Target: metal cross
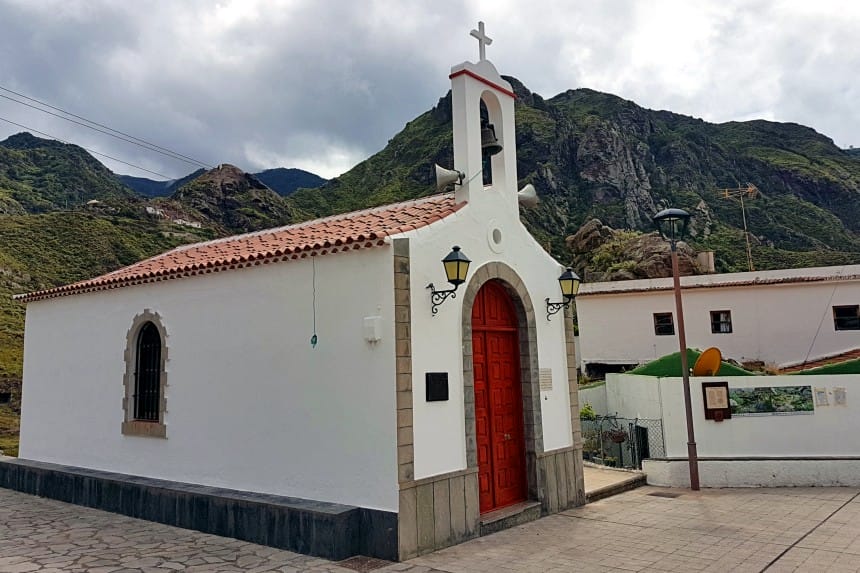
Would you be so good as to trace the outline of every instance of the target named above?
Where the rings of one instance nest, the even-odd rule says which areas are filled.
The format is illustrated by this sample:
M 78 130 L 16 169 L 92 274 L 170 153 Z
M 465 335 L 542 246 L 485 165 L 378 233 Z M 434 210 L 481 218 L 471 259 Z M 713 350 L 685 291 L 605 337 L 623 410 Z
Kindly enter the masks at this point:
M 491 45 L 493 40 L 485 34 L 484 22 L 479 21 L 477 30 L 473 29 L 470 33 L 470 35 L 478 40 L 479 44 L 479 61 L 483 61 L 486 60 L 486 46 Z

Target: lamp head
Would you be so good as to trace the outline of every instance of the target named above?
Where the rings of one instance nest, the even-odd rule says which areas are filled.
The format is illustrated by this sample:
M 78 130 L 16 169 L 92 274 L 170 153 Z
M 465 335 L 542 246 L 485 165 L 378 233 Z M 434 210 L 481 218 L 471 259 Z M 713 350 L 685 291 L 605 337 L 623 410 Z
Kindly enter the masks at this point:
M 578 291 L 581 281 L 580 277 L 569 266 L 561 275 L 558 279 L 562 293 L 565 299 L 569 300 L 575 297 Z
M 655 225 L 663 238 L 668 240 L 674 245 L 678 241 L 682 240 L 686 234 L 691 215 L 685 210 L 675 208 L 663 209 L 653 217 Z
M 454 246 L 451 251 L 442 261 L 448 282 L 456 287 L 465 282 L 469 266 L 471 262 L 460 250 L 460 246 Z

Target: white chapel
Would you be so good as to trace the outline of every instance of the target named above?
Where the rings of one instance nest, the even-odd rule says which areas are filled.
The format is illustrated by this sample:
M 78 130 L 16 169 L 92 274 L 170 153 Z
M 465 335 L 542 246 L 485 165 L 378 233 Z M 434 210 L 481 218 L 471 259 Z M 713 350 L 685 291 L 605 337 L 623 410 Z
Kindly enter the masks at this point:
M 424 198 L 253 233 L 184 246 L 100 277 L 17 297 L 27 304 L 20 459 L 0 458 L 0 486 L 180 526 L 336 559 L 358 554 L 402 560 L 585 502 L 571 318 L 559 279 L 565 268 L 545 252 L 520 222 L 515 134 L 515 93 L 484 54 L 489 39 L 479 25 L 480 59 L 452 67 L 454 165 L 439 173 L 448 188 Z

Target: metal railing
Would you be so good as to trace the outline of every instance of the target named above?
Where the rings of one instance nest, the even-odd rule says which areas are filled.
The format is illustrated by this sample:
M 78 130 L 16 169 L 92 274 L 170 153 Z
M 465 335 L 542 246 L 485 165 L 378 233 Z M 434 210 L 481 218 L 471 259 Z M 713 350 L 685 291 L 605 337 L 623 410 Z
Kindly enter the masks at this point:
M 594 418 L 581 418 L 583 449 L 583 456 L 585 460 L 612 467 L 641 469 L 643 459 L 665 456 L 665 444 L 661 419 L 624 418 L 616 416 L 598 416 Z

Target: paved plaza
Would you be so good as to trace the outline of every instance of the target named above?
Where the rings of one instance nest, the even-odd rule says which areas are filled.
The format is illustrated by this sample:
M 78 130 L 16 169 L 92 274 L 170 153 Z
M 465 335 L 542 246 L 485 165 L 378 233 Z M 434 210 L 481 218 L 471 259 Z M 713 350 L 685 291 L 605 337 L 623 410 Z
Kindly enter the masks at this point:
M 406 562 L 384 566 L 375 571 L 404 571 L 410 573 L 624 571 L 860 571 L 860 490 L 845 488 L 806 488 L 707 490 L 700 492 L 644 487 Z M 147 573 L 176 571 L 217 572 L 346 572 L 355 570 L 321 559 L 148 522 L 0 489 L 0 573 L 38 572 Z

